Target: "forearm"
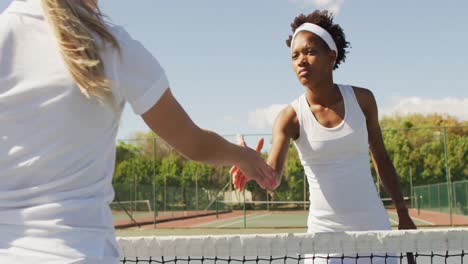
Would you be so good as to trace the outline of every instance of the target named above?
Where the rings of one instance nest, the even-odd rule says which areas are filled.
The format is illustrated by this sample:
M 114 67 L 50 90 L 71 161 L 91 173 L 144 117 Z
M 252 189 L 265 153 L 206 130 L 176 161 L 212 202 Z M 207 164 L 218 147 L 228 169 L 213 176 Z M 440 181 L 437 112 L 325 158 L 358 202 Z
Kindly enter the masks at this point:
M 281 181 L 281 177 L 283 173 L 284 161 L 280 158 L 276 158 L 271 155 L 270 155 L 267 160 L 267 164 L 272 168 L 275 170 L 275 180 L 277 181 Z
M 211 131 L 200 129 L 192 139 L 193 145 L 190 149 L 185 155 L 190 159 L 201 162 L 208 163 L 214 165 L 233 165 L 238 164 L 242 156 L 243 148 L 228 141 L 219 135 Z
M 267 164 L 272 168 L 275 170 L 275 180 L 279 186 L 280 182 L 281 183 L 284 167 L 287 158 L 287 154 L 289 149 L 289 138 L 281 138 L 277 137 L 273 139 L 273 142 L 271 150 L 267 159 Z
M 394 167 L 391 162 L 384 162 L 387 164 L 380 165 L 377 171 L 380 178 L 386 191 L 391 197 L 396 207 L 397 211 L 403 211 L 407 209 L 405 204 L 403 195 L 401 191 L 400 184 L 398 176 Z

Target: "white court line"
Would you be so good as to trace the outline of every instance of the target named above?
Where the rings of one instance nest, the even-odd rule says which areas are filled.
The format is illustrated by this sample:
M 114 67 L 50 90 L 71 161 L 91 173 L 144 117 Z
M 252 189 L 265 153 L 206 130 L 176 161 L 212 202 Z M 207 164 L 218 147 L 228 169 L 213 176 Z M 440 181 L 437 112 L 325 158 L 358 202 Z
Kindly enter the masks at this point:
M 242 223 L 244 220 L 242 219 L 237 221 L 236 221 L 222 225 L 218 226 L 219 227 L 224 227 L 233 225 L 238 223 Z M 251 219 L 259 218 L 267 216 L 269 216 L 272 214 L 262 214 L 264 215 L 260 215 L 249 217 L 248 217 L 246 221 L 253 220 Z
M 231 226 L 238 223 L 242 223 L 244 220 L 244 215 L 237 217 L 218 221 L 214 221 L 212 222 L 194 226 L 195 227 L 205 227 L 209 225 L 211 225 L 216 222 L 221 222 L 221 223 L 225 222 L 226 223 L 215 227 L 224 227 Z M 266 217 L 264 216 L 269 216 L 272 214 L 261 214 L 263 215 L 249 216 L 247 214 L 247 221 L 257 218 Z M 435 225 L 431 222 L 430 222 L 414 217 L 410 217 L 413 219 L 422 223 L 430 225 Z M 398 221 L 389 217 L 390 222 L 393 224 L 398 224 Z M 389 215 L 397 216 L 397 214 L 388 212 Z M 233 222 L 231 222 L 231 221 L 236 219 L 240 219 Z
M 211 225 L 216 222 L 228 222 L 225 224 L 221 225 L 217 225 L 214 227 L 224 227 L 232 225 L 237 223 L 241 223 L 244 221 L 244 217 L 243 215 L 238 217 L 216 221 L 212 221 L 212 222 L 194 226 L 195 227 L 205 227 Z M 272 214 L 262 214 L 264 215 L 260 215 L 252 216 L 252 217 L 247 215 L 247 221 L 252 219 L 270 215 Z M 239 220 L 232 222 L 230 222 L 236 219 L 240 219 Z
M 229 218 L 221 220 L 214 220 L 210 222 L 197 225 L 193 226 L 196 227 L 203 227 L 211 225 L 214 223 L 220 223 L 229 222 L 236 219 L 243 219 L 240 221 L 243 221 L 244 215 L 240 215 L 242 216 L 232 217 L 234 218 Z M 249 215 L 248 215 L 245 217 L 249 217 Z
M 225 219 L 221 220 L 214 220 L 210 222 L 197 225 L 193 226 L 196 227 L 205 227 L 213 224 L 214 223 L 218 223 L 229 222 L 235 219 L 239 219 L 244 218 L 244 215 L 241 215 L 241 216 L 230 218 Z

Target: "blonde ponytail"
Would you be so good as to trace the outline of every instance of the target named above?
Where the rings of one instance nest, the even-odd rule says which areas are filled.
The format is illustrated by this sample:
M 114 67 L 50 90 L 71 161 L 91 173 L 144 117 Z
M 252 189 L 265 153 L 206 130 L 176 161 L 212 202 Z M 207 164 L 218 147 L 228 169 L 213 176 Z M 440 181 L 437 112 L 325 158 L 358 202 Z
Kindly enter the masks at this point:
M 97 0 L 42 0 L 43 8 L 57 38 L 62 56 L 72 76 L 76 82 L 81 92 L 88 98 L 95 97 L 101 102 L 111 100 L 115 112 L 117 108 L 114 101 L 114 97 L 110 88 L 110 82 L 105 73 L 105 66 L 100 55 L 100 46 L 99 39 L 95 39 L 93 32 L 105 42 L 120 50 L 119 44 L 115 37 L 109 32 L 104 21 L 102 14 L 97 6 Z

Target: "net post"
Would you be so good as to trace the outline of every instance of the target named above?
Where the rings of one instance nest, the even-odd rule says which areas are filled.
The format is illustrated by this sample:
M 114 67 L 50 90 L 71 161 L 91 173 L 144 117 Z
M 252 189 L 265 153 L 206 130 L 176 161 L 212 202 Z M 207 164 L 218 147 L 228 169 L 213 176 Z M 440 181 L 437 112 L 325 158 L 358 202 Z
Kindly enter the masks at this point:
M 408 252 L 406 255 L 407 255 L 407 260 L 408 262 L 406 263 L 411 264 L 416 264 L 415 259 L 413 253 Z

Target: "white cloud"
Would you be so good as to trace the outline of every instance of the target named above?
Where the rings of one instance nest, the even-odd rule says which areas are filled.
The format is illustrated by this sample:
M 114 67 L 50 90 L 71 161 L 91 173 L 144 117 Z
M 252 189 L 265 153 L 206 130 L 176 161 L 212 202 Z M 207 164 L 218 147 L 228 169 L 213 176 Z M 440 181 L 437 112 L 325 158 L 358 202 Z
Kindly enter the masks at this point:
M 276 118 L 279 113 L 286 105 L 272 105 L 265 108 L 257 109 L 248 113 L 248 120 L 249 126 L 255 129 L 263 130 L 264 129 L 271 128 L 273 125 Z
M 330 11 L 335 14 L 338 14 L 344 1 L 345 0 L 290 0 L 294 3 L 300 4 L 303 8 L 307 8 L 311 6 L 318 9 L 325 9 Z
M 387 105 L 380 109 L 381 116 L 385 115 L 417 113 L 424 114 L 438 113 L 443 114 L 448 114 L 456 117 L 460 120 L 468 120 L 468 98 L 452 98 L 432 99 L 428 99 L 416 97 L 409 97 L 405 98 L 399 97 L 393 97 Z

